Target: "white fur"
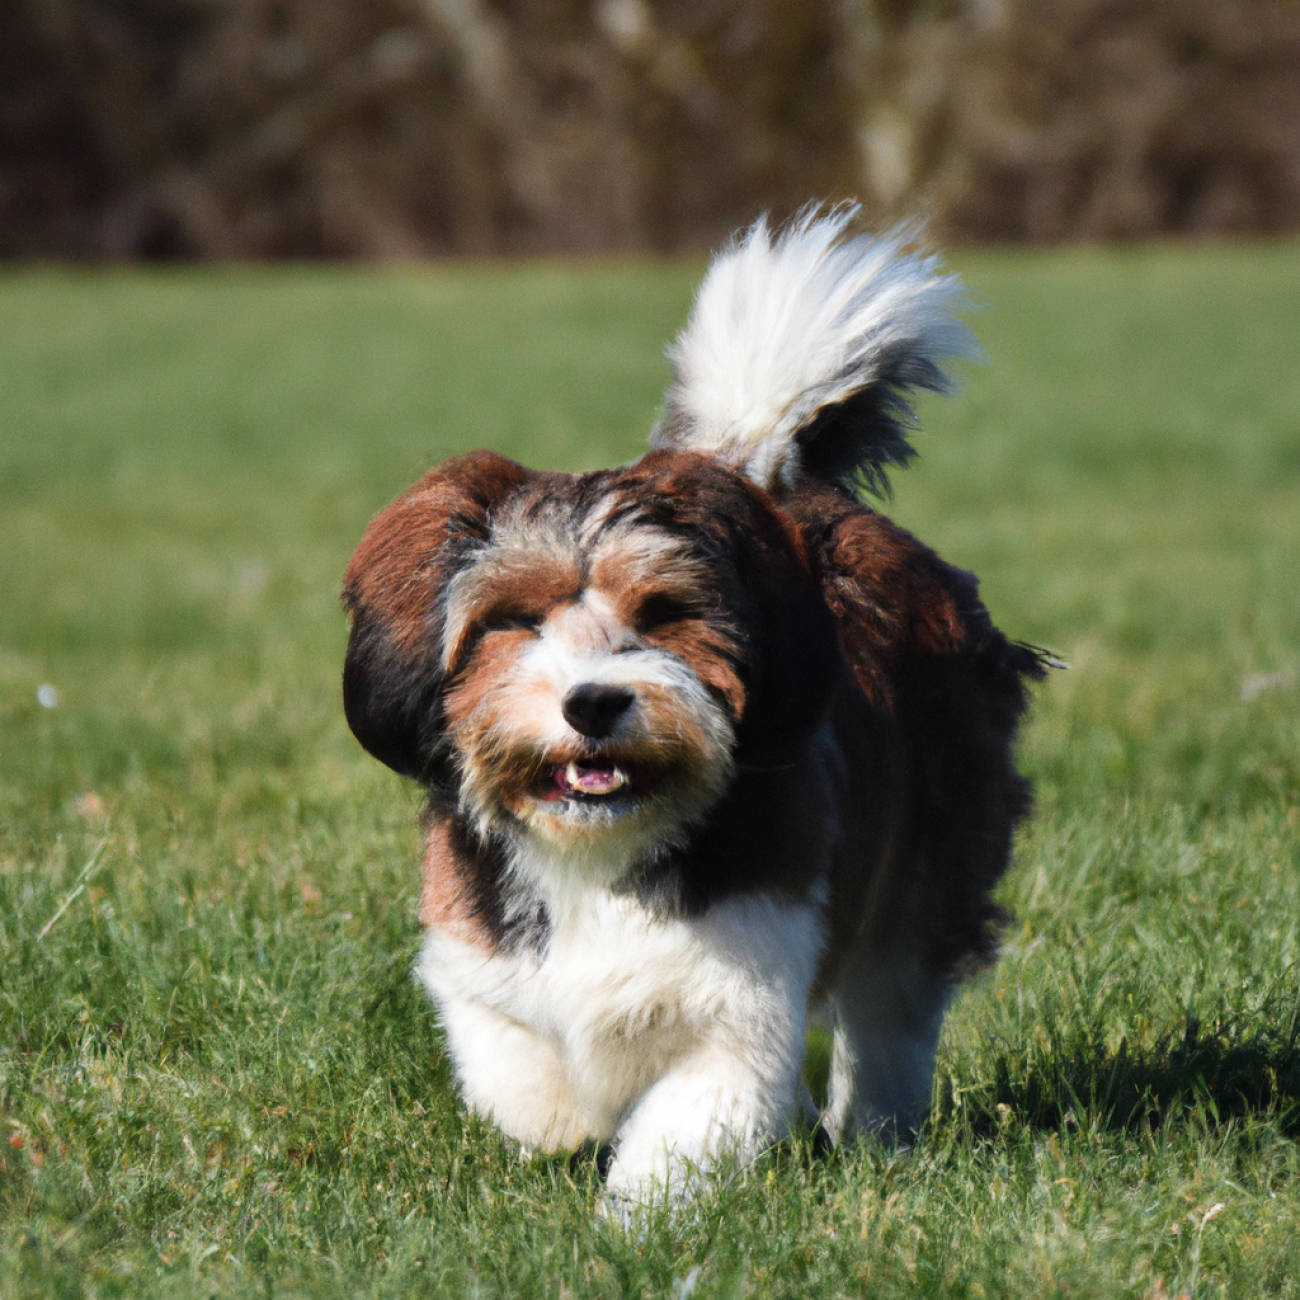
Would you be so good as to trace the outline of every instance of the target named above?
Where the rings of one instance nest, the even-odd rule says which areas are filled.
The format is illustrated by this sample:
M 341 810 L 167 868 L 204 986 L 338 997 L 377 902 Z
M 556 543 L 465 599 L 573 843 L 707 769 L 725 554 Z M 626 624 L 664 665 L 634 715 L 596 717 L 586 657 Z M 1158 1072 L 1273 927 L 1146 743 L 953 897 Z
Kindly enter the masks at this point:
M 669 353 L 675 376 L 651 444 L 710 454 L 768 489 L 792 484 L 799 466 L 796 433 L 824 407 L 838 403 L 882 379 L 884 362 L 894 368 L 905 357 L 913 376 L 924 366 L 931 374 L 924 386 L 941 386 L 940 362 L 947 357 L 979 355 L 972 334 L 952 313 L 965 304 L 959 279 L 938 274 L 938 258 L 904 252 L 914 232 L 902 228 L 882 237 L 844 236 L 858 209 L 848 205 L 821 215 L 813 208 L 773 238 L 762 218 L 714 260 L 698 293 L 689 322 Z
M 654 917 L 635 900 L 594 884 L 555 889 L 566 872 L 521 862 L 515 867 L 547 890 L 553 926 L 544 952 L 488 953 L 431 929 L 418 962 L 418 973 L 438 1004 L 466 1101 L 522 1142 L 545 1148 L 570 1148 L 586 1137 L 616 1141 L 618 1150 L 608 1178 L 611 1191 L 636 1201 L 663 1187 L 681 1191 L 691 1175 L 725 1153 L 749 1160 L 785 1132 L 794 1113 L 808 1001 L 822 939 L 819 904 L 752 895 L 729 898 L 694 919 L 668 920 Z

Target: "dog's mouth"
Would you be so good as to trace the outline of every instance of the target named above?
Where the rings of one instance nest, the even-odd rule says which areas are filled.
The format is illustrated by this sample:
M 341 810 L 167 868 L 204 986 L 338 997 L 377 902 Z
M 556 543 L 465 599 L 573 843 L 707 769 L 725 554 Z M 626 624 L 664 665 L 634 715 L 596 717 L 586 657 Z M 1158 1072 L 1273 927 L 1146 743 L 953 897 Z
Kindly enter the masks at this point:
M 655 783 L 652 776 L 646 769 L 607 757 L 577 759 L 553 765 L 534 796 L 543 802 L 553 804 L 621 804 L 637 802 L 650 794 Z
M 553 803 L 560 800 L 577 800 L 583 802 L 601 802 L 618 798 L 632 798 L 646 793 L 644 779 L 639 780 L 630 764 L 618 763 L 606 758 L 576 758 L 553 766 L 537 796 L 545 803 Z

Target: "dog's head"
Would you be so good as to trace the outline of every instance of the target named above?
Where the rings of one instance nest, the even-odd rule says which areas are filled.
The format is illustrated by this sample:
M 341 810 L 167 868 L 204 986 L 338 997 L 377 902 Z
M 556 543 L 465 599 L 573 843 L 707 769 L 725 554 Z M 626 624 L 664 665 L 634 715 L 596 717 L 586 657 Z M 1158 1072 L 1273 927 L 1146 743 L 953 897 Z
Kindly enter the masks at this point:
M 348 721 L 363 746 L 390 766 L 429 785 L 435 799 L 471 818 L 480 833 L 533 835 L 563 850 L 628 860 L 670 845 L 722 795 L 738 765 L 785 762 L 823 714 L 839 663 L 838 637 L 798 538 L 768 493 L 710 457 L 662 450 L 627 468 L 576 476 L 536 473 L 487 451 L 458 458 L 439 466 L 375 518 L 350 564 L 344 587 L 353 621 L 343 683 Z
M 784 508 L 809 480 L 883 486 L 888 465 L 906 463 L 910 391 L 946 387 L 942 359 L 972 352 L 973 340 L 951 313 L 963 300 L 956 278 L 938 275 L 936 260 L 909 251 L 906 229 L 877 240 L 854 232 L 855 208 L 809 210 L 775 237 L 761 220 L 714 261 L 672 355 L 674 375 L 652 453 L 630 467 L 575 476 L 535 473 L 487 451 L 452 460 L 431 472 L 374 520 L 347 572 L 345 599 L 354 617 L 343 683 L 348 720 L 363 745 L 390 766 L 427 784 L 436 808 L 461 812 L 482 835 L 523 833 L 613 863 L 671 845 L 721 797 L 740 768 L 798 763 L 798 743 L 820 719 L 842 663 L 837 631 L 797 532 Z

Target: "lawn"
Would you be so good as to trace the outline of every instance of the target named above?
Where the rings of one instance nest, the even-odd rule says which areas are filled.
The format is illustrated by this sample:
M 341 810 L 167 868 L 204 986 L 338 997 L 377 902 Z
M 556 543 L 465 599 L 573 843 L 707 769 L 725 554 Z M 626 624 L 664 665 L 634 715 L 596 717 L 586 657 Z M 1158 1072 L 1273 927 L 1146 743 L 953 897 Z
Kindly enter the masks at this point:
M 1042 687 L 1021 750 L 1039 799 L 1002 896 L 1015 915 L 1000 963 L 958 998 L 941 1046 L 932 1117 L 914 1151 L 901 1157 L 869 1144 L 824 1157 L 794 1139 L 673 1221 L 653 1217 L 631 1236 L 598 1221 L 592 1160 L 522 1160 L 456 1103 L 432 1010 L 408 975 L 416 945 L 417 795 L 358 749 L 343 724 L 337 682 L 345 635 L 338 578 L 370 515 L 437 457 L 486 444 L 542 467 L 584 468 L 637 455 L 665 378 L 661 344 L 682 321 L 699 265 L 0 271 L 0 1297 L 650 1296 L 1300 1297 L 1300 246 L 965 254 L 957 262 L 985 306 L 974 322 L 993 364 L 968 369 L 956 400 L 926 402 L 920 461 L 897 480 L 893 514 L 956 563 L 979 571 L 993 616 L 1011 635 L 1051 647 L 1071 664 Z

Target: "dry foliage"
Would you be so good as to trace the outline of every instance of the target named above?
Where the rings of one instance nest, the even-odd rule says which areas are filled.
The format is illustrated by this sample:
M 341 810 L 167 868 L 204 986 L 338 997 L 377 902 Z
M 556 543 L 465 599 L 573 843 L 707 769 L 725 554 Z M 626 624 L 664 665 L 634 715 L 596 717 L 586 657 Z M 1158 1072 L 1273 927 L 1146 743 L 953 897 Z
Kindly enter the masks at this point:
M 879 217 L 923 207 L 948 239 L 1037 240 L 1295 229 L 1300 214 L 1300 8 L 1285 0 L 812 0 L 133 0 L 0 0 L 0 256 L 407 257 L 431 255 L 701 248 L 765 208 L 784 214 L 812 196 L 860 195 Z

